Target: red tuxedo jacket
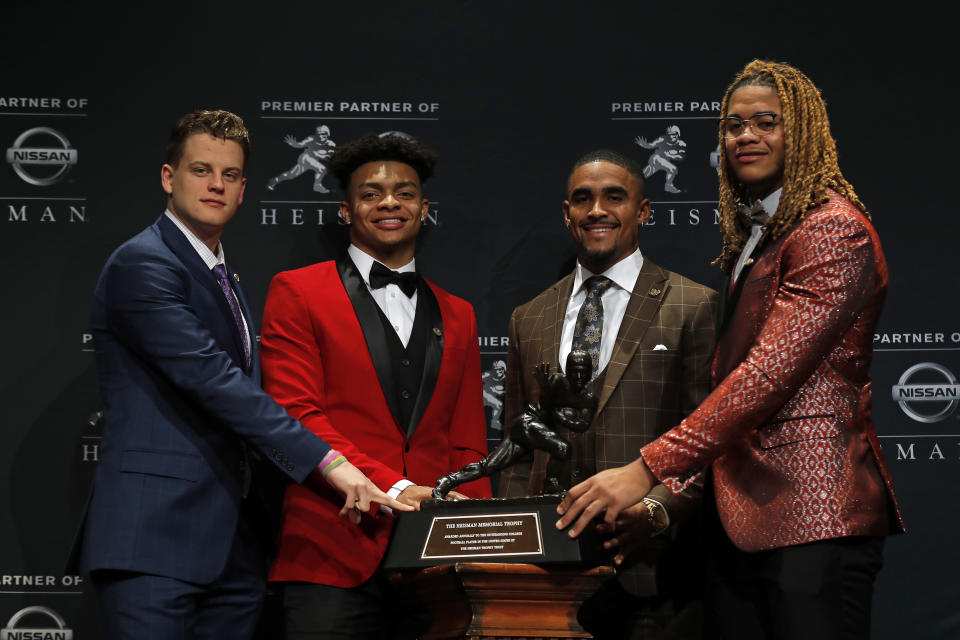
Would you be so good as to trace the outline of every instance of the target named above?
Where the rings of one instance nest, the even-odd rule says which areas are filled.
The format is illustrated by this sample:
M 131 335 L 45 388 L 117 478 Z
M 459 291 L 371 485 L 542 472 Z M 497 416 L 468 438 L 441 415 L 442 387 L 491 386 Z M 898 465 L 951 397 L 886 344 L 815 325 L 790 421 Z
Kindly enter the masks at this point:
M 278 274 L 271 283 L 266 304 L 261 345 L 264 387 L 298 421 L 339 450 L 384 492 L 404 477 L 420 485 L 432 486 L 438 477 L 486 456 L 486 427 L 482 401 L 477 327 L 471 305 L 428 283 L 438 304 L 443 326 L 432 327 L 420 396 L 410 430 L 398 426 L 377 376 L 389 375 L 389 364 L 375 338 L 382 329 L 376 306 L 349 257 L 338 263 L 326 262 Z M 278 556 L 270 572 L 270 580 L 311 582 L 341 587 L 359 586 L 373 574 L 384 555 L 394 518 L 378 511 L 365 516 L 359 526 L 337 515 L 344 498 L 320 481 L 309 487 L 294 485 L 287 488 Z M 461 491 L 475 498 L 491 495 L 487 479 L 462 486 Z M 420 295 L 417 306 L 431 302 Z M 428 382 L 435 375 L 435 386 Z
M 831 190 L 829 202 L 812 210 L 789 232 L 762 248 L 751 270 L 741 273 L 740 295 L 718 342 L 712 372 L 714 391 L 689 418 L 641 451 L 652 473 L 673 491 L 681 491 L 712 461 L 719 516 L 731 540 L 743 551 L 757 551 L 842 536 L 877 535 L 903 531 L 903 522 L 871 418 L 870 367 L 873 335 L 889 281 L 886 263 L 877 234 L 865 216 L 849 202 Z

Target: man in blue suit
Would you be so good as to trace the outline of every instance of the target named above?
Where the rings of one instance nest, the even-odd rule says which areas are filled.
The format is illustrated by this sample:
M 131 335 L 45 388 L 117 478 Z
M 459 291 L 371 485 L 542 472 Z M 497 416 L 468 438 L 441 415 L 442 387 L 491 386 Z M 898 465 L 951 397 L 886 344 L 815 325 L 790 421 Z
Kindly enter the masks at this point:
M 227 111 L 196 111 L 182 117 L 174 126 L 160 178 L 168 197 L 167 209 L 154 224 L 118 248 L 108 260 L 96 285 L 92 322 L 98 378 L 104 402 L 105 426 L 100 459 L 76 548 L 82 570 L 89 571 L 106 617 L 109 638 L 245 638 L 253 634 L 265 589 L 266 556 L 259 528 L 265 517 L 256 496 L 273 470 L 254 463 L 264 458 L 295 483 L 310 479 L 318 492 L 338 490 L 347 497 L 341 514 L 358 521 L 374 502 L 407 509 L 383 494 L 359 471 L 293 418 L 260 389 L 260 371 L 251 313 L 237 276 L 226 261 L 220 235 L 242 200 L 246 179 L 243 175 L 250 139 L 241 119 Z

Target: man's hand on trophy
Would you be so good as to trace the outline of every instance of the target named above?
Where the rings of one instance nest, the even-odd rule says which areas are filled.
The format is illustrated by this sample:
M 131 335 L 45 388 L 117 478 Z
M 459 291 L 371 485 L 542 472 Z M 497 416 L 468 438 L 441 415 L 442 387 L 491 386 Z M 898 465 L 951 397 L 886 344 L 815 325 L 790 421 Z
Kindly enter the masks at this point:
M 348 461 L 344 461 L 329 471 L 324 480 L 344 495 L 345 499 L 344 505 L 339 513 L 340 517 L 346 516 L 355 524 L 360 524 L 362 514 L 370 511 L 372 503 L 378 503 L 399 511 L 411 511 L 410 507 L 390 497 L 373 484 L 363 473 Z
M 641 457 L 625 466 L 608 469 L 600 472 L 571 488 L 556 509 L 561 517 L 556 524 L 558 530 L 570 526 L 568 533 L 570 537 L 575 537 L 581 533 L 594 517 L 602 517 L 607 524 L 614 525 L 619 514 L 625 509 L 639 502 L 646 496 L 656 480 Z
M 596 525 L 596 531 L 603 536 L 610 535 L 603 543 L 603 549 L 615 551 L 614 562 L 617 566 L 621 566 L 633 552 L 642 547 L 649 539 L 654 532 L 650 512 L 645 503 L 641 502 L 620 512 L 613 526 L 603 523 Z
M 414 485 L 410 485 L 403 490 L 397 497 L 398 502 L 412 506 L 419 511 L 421 501 L 432 498 L 433 488 L 424 486 Z M 455 491 L 449 491 L 446 498 L 459 500 L 464 499 L 468 499 L 467 496 Z

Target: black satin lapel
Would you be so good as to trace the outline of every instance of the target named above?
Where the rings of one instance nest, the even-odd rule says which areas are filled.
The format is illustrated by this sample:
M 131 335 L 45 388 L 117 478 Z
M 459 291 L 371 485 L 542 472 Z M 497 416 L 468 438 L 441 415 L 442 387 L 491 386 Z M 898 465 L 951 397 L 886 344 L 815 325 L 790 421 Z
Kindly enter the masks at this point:
M 414 331 L 418 330 L 418 323 L 427 323 L 429 333 L 427 339 L 423 370 L 418 396 L 411 415 L 407 430 L 408 437 L 412 435 L 423 416 L 435 390 L 444 351 L 444 332 L 442 316 L 439 305 L 433 292 L 429 285 L 421 278 L 418 285 L 418 299 L 414 325 Z
M 597 414 L 601 411 L 617 386 L 628 364 L 632 359 L 645 333 L 659 309 L 669 288 L 666 273 L 661 268 L 645 257 L 633 291 L 625 312 L 603 380 L 603 385 L 598 402 Z
M 215 276 L 180 229 L 165 215 L 165 214 L 160 216 L 157 225 L 164 243 L 169 247 L 193 275 L 195 279 L 210 292 L 228 326 L 234 341 L 235 351 L 233 355 L 234 362 L 244 370 L 243 353 L 243 345 L 239 329 L 233 317 L 233 313 L 225 296 Z M 247 322 L 250 323 L 250 317 L 247 313 Z M 231 273 L 228 266 L 227 273 Z
M 728 317 L 734 306 L 733 303 L 730 285 L 731 274 L 724 271 L 724 275 L 718 303 L 718 310 L 715 329 L 715 335 L 719 338 L 727 324 Z
M 383 326 L 379 316 L 379 308 L 366 286 L 353 261 L 346 255 L 336 261 L 339 276 L 350 299 L 359 323 L 384 396 L 394 418 L 395 424 L 399 425 L 400 408 L 392 393 L 386 392 L 392 387 L 391 382 L 393 374 L 389 351 Z

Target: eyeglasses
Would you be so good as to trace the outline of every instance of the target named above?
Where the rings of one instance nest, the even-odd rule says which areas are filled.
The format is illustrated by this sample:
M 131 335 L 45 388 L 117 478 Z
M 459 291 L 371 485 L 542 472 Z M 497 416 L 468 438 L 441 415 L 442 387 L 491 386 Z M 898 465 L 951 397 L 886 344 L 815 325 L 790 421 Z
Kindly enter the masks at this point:
M 737 138 L 744 133 L 746 127 L 755 135 L 761 137 L 768 135 L 773 132 L 777 125 L 777 114 L 770 112 L 760 112 L 746 119 L 742 119 L 736 116 L 729 116 L 719 120 L 719 129 L 724 138 L 732 140 Z

